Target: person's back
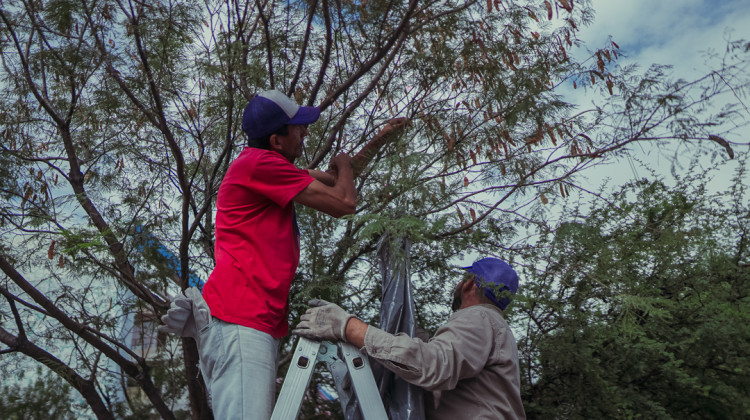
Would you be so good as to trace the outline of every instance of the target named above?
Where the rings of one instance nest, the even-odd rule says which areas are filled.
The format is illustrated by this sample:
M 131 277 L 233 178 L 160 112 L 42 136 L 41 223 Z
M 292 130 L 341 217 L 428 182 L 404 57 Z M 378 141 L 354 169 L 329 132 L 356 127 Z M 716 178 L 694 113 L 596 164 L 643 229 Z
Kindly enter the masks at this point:
M 437 330 L 435 336 L 445 335 L 454 336 L 457 329 L 463 330 L 459 335 L 464 336 L 469 330 L 474 337 L 455 341 L 454 351 L 481 354 L 488 353 L 485 366 L 474 376 L 458 380 L 453 389 L 429 392 L 437 387 L 425 387 L 425 414 L 427 420 L 486 419 L 516 419 L 525 417 L 524 411 L 519 392 L 520 382 L 516 341 L 500 310 L 492 304 L 481 304 L 462 309 L 453 314 L 448 322 Z M 451 377 L 459 376 L 459 372 L 455 372 Z
M 222 320 L 263 331 L 278 339 L 288 333 L 287 310 L 288 292 L 299 261 L 299 230 L 295 224 L 293 198 L 314 180 L 307 172 L 296 168 L 278 153 L 272 151 L 248 147 L 233 161 L 222 182 L 217 199 L 215 256 L 216 266 L 204 288 L 203 295 L 211 310 L 212 315 Z

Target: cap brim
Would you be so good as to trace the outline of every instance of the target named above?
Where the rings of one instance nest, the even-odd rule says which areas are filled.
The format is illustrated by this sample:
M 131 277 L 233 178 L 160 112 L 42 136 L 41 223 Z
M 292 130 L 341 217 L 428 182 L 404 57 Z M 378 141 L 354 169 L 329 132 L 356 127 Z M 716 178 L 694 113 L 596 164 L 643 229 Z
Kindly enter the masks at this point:
M 288 125 L 307 125 L 312 123 L 318 120 L 322 111 L 317 107 L 301 106 L 298 111 L 293 118 L 286 123 Z

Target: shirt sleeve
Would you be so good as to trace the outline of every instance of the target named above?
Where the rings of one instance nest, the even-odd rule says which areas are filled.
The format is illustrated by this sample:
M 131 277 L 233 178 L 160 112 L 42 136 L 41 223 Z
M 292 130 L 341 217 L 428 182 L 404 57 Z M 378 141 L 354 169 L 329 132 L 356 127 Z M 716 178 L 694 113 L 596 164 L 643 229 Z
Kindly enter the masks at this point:
M 466 308 L 456 313 L 446 324 L 439 328 L 434 337 L 425 343 L 418 338 L 412 338 L 402 333 L 393 335 L 374 327 L 368 327 L 365 339 L 365 348 L 370 356 L 376 359 L 386 367 L 408 382 L 431 391 L 452 390 L 460 380 L 477 375 L 486 365 L 492 351 L 494 330 L 488 317 L 483 311 L 470 308 Z
M 292 164 L 283 159 L 280 155 L 269 153 L 257 162 L 252 174 L 252 181 L 249 187 L 259 194 L 269 199 L 281 207 L 285 207 L 293 198 L 313 182 L 314 178 L 310 176 L 308 171 L 297 168 Z

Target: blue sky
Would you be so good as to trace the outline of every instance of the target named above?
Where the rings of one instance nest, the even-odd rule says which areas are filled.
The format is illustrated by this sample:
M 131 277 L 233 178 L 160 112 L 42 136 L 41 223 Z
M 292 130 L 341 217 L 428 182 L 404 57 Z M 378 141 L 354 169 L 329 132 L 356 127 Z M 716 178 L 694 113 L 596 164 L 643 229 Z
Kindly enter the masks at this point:
M 596 12 L 596 18 L 592 25 L 582 30 L 581 37 L 591 45 L 602 44 L 610 34 L 631 59 L 643 63 L 658 62 L 664 64 L 672 64 L 687 74 L 704 68 L 702 52 L 711 49 L 723 52 L 727 38 L 750 40 L 750 0 L 632 0 L 625 2 L 610 0 L 593 0 L 592 4 Z
M 744 39 L 750 42 L 750 0 L 631 0 L 626 2 L 610 0 L 591 0 L 596 14 L 593 24 L 582 29 L 579 35 L 591 49 L 603 46 L 610 36 L 620 47 L 625 56 L 619 60 L 620 65 L 638 63 L 642 71 L 654 63 L 672 65 L 674 78 L 693 79 L 710 72 L 710 64 L 717 65 L 717 61 L 706 63 L 707 52 L 723 55 L 728 40 Z M 633 178 L 647 175 L 646 170 L 638 170 L 638 164 L 625 160 L 606 167 L 594 169 L 586 174 L 592 188 L 596 188 L 604 177 L 609 177 L 613 184 L 621 184 Z M 661 172 L 669 181 L 672 160 L 667 152 L 643 146 L 638 156 Z M 728 185 L 738 161 L 736 157 L 732 162 L 724 158 L 721 171 L 717 171 L 714 184 L 718 188 Z M 734 152 L 747 154 L 750 140 L 750 127 L 745 127 L 738 134 L 727 139 L 745 145 L 734 144 Z M 745 97 L 744 101 L 750 107 L 750 98 Z M 750 113 L 745 118 L 750 121 Z

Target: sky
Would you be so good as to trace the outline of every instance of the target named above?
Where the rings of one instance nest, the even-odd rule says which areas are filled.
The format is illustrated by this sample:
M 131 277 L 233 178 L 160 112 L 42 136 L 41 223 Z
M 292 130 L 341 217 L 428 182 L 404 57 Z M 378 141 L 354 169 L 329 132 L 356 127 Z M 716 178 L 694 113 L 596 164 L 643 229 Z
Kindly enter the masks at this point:
M 620 47 L 625 56 L 619 60 L 620 64 L 639 63 L 641 70 L 645 70 L 653 63 L 673 65 L 674 76 L 691 80 L 711 71 L 706 62 L 706 51 L 721 54 L 726 50 L 727 40 L 743 39 L 750 42 L 750 0 L 631 0 L 626 2 L 611 0 L 591 0 L 595 13 L 595 20 L 591 25 L 583 28 L 579 36 L 591 49 L 604 45 L 610 36 Z M 647 175 L 646 171 L 639 171 L 635 163 L 622 161 L 612 166 L 593 170 L 586 175 L 594 187 L 605 176 L 614 177 L 614 184 L 622 183 L 634 178 Z M 671 160 L 663 154 L 645 149 L 645 158 L 669 178 Z M 721 165 L 726 165 L 718 174 L 713 184 L 717 189 L 728 184 L 738 161 L 736 157 L 733 161 L 725 160 Z M 727 140 L 745 143 L 745 145 L 733 145 L 735 152 L 747 153 L 750 140 L 750 127 L 745 127 L 741 134 Z M 750 98 L 744 98 L 746 104 L 750 107 Z

